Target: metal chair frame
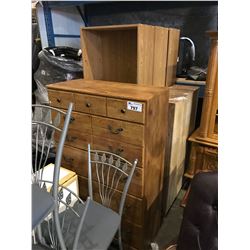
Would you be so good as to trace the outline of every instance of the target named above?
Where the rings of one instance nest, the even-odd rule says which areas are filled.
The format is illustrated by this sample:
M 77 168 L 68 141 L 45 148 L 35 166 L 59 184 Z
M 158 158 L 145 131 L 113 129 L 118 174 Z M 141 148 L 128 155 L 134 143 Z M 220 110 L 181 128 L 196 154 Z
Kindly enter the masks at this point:
M 53 179 L 52 196 L 55 202 L 53 212 L 53 218 L 55 223 L 55 227 L 59 243 L 60 243 L 61 249 L 66 249 L 60 225 L 59 216 L 58 193 L 59 181 L 60 167 L 64 144 L 66 137 L 70 121 L 73 104 L 69 103 L 67 112 L 62 111 L 59 109 L 44 105 L 32 105 L 32 108 L 40 108 L 42 113 L 44 109 L 48 111 L 46 114 L 45 120 L 32 120 L 32 129 L 35 128 L 36 134 L 34 139 L 36 151 L 35 152 L 35 164 L 34 169 L 32 165 L 32 183 L 39 183 L 41 187 L 41 182 L 43 171 L 45 165 L 51 148 L 53 137 L 55 131 L 61 132 L 59 142 L 57 146 L 54 168 Z M 61 116 L 65 116 L 64 124 L 62 130 L 59 126 Z M 55 118 L 53 122 L 51 117 L 51 111 L 58 112 Z M 38 159 L 38 151 L 42 152 L 41 153 L 41 157 L 42 158 Z M 40 137 L 42 142 L 39 144 Z M 45 158 L 42 157 L 45 155 Z M 39 159 L 39 163 L 37 162 Z M 32 143 L 33 145 L 33 138 Z
M 122 191 L 118 213 L 121 219 L 122 215 L 124 206 L 127 193 L 138 161 L 137 159 L 132 163 L 118 155 L 110 152 L 106 151 L 91 149 L 90 144 L 88 144 L 88 187 L 90 199 L 94 200 L 93 199 L 93 192 L 92 181 L 93 168 L 95 168 L 98 183 L 99 195 L 100 196 L 102 205 L 111 208 L 111 201 L 114 194 L 121 181 L 125 181 Z M 119 248 L 122 250 L 121 226 L 119 226 L 118 232 Z M 104 172 L 106 168 L 106 173 Z

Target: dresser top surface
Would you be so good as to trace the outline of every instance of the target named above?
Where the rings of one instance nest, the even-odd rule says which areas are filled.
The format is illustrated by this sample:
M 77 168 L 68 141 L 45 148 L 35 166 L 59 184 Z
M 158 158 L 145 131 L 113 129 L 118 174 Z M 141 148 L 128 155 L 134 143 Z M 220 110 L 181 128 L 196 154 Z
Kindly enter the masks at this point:
M 169 89 L 166 87 L 161 87 L 145 86 L 134 84 L 124 83 L 96 80 L 92 80 L 76 79 L 78 80 L 73 80 L 51 84 L 47 86 L 49 90 L 66 91 L 88 94 L 103 96 L 113 97 L 125 99 L 144 100 L 149 100 L 158 95 L 167 94 Z

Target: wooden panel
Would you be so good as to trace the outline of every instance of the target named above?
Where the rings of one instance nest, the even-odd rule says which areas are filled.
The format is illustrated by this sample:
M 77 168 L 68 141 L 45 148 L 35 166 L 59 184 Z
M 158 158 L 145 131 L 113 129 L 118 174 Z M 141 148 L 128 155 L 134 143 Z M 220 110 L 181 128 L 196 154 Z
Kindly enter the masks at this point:
M 180 31 L 181 30 L 169 28 L 168 45 L 168 53 L 167 60 L 166 79 L 166 86 L 170 86 L 174 84 L 175 84 L 176 78 L 176 73 L 177 61 L 179 46 Z
M 48 85 L 48 89 L 62 91 L 68 91 L 78 93 L 88 94 L 100 96 L 106 96 L 112 98 L 131 99 L 144 102 L 151 99 L 156 95 L 160 95 L 163 89 L 159 87 L 145 86 L 140 85 L 140 87 L 133 85 L 134 84 L 121 83 L 106 81 L 94 80 L 77 79 L 69 81 L 63 82 Z
M 93 133 L 94 135 L 103 137 L 108 138 L 113 140 L 117 140 L 122 142 L 129 143 L 134 145 L 143 146 L 144 139 L 144 128 L 142 125 L 136 124 L 132 124 L 128 122 L 120 121 L 112 119 L 102 118 L 93 116 L 92 119 Z
M 107 98 L 107 116 L 113 118 L 115 118 L 128 121 L 136 122 L 140 123 L 144 123 L 145 119 L 145 103 L 140 102 L 136 102 L 137 105 L 141 105 L 142 109 L 142 111 L 140 112 L 128 109 L 128 102 L 131 102 L 131 100 L 125 100 L 119 99 Z
M 166 67 L 168 48 L 168 29 L 160 27 L 155 27 L 154 49 L 154 53 L 153 74 L 153 86 L 165 87 L 166 77 Z
M 131 162 L 132 162 L 136 159 L 138 159 L 137 167 L 143 167 L 143 155 L 144 149 L 141 147 L 126 144 L 121 142 L 117 140 L 110 140 L 106 138 L 101 137 L 93 136 L 92 141 L 93 139 L 93 148 L 106 151 L 112 152 L 119 155 L 124 158 Z
M 179 95 L 180 96 L 185 96 L 188 100 L 191 110 L 191 112 L 189 120 L 190 121 L 188 125 L 189 126 L 189 130 L 188 134 L 191 135 L 191 134 L 195 129 L 196 118 L 198 102 L 199 91 L 199 87 L 182 85 L 177 84 L 179 85 L 172 85 L 169 89 L 169 93 L 171 98 L 174 98 Z
M 143 225 L 143 220 L 144 212 L 143 214 L 144 209 L 143 200 L 130 195 L 127 195 L 124 207 L 123 220 L 130 222 L 134 224 Z M 82 199 L 86 199 L 88 195 L 88 180 L 84 177 L 79 176 L 79 192 L 80 196 Z M 117 191 L 114 194 L 111 204 L 111 208 L 118 212 L 119 211 L 119 207 L 121 195 L 121 192 Z M 94 181 L 93 182 L 93 192 L 94 200 L 98 202 L 102 202 L 101 201 L 98 190 L 98 183 Z
M 91 114 L 100 115 L 106 116 L 106 98 L 104 97 L 93 96 L 91 95 L 79 94 L 75 93 L 75 110 Z
M 167 111 L 168 113 L 168 91 L 166 87 L 161 95 L 149 101 L 148 106 L 147 115 L 145 143 L 145 183 L 144 187 L 145 197 L 147 197 L 147 238 L 151 238 L 155 236 L 161 224 L 161 215 L 162 199 L 164 166 L 165 154 L 165 147 L 167 138 L 168 120 Z
M 102 47 L 103 69 L 103 80 L 121 82 L 136 83 L 137 79 L 136 73 L 137 71 L 137 29 L 128 29 L 130 30 L 114 31 L 110 31 L 100 32 L 101 37 L 102 41 Z
M 70 102 L 75 103 L 73 94 L 69 92 L 65 92 L 61 91 L 60 92 L 51 90 L 48 90 L 48 96 L 50 101 L 50 105 L 59 108 L 64 109 L 68 109 L 68 106 Z M 73 111 L 75 107 L 73 105 Z
M 84 79 L 92 80 L 97 79 L 102 79 L 103 75 L 103 64 L 101 52 L 102 45 L 100 36 L 99 36 L 98 32 L 92 31 L 86 31 L 82 28 L 80 33 L 81 37 L 81 44 L 82 52 L 83 50 L 82 57 L 84 70 Z
M 154 54 L 154 28 L 155 27 L 151 26 L 138 25 L 138 36 L 137 45 L 138 49 L 137 54 L 137 83 L 139 84 L 151 86 L 153 85 L 153 68 L 154 60 L 153 62 Z

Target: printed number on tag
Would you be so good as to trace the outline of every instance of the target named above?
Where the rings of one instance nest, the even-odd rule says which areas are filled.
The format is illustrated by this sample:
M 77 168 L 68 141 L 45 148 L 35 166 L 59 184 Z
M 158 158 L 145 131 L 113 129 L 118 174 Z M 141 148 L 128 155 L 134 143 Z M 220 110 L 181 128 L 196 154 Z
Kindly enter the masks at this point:
M 127 104 L 127 109 L 132 111 L 141 112 L 142 112 L 142 104 L 140 103 L 128 101 Z

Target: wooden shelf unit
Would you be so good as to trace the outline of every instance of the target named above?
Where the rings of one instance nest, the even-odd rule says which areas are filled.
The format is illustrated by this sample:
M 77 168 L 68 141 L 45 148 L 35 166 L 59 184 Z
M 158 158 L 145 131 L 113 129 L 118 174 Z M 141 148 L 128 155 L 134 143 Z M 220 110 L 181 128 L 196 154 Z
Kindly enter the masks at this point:
M 99 80 L 138 84 L 158 86 L 168 86 L 175 83 L 176 75 L 176 68 L 179 43 L 180 30 L 155 26 L 140 24 L 133 24 L 129 25 L 117 25 L 89 27 L 83 27 L 80 31 L 83 55 L 84 73 L 84 79 L 89 80 Z

